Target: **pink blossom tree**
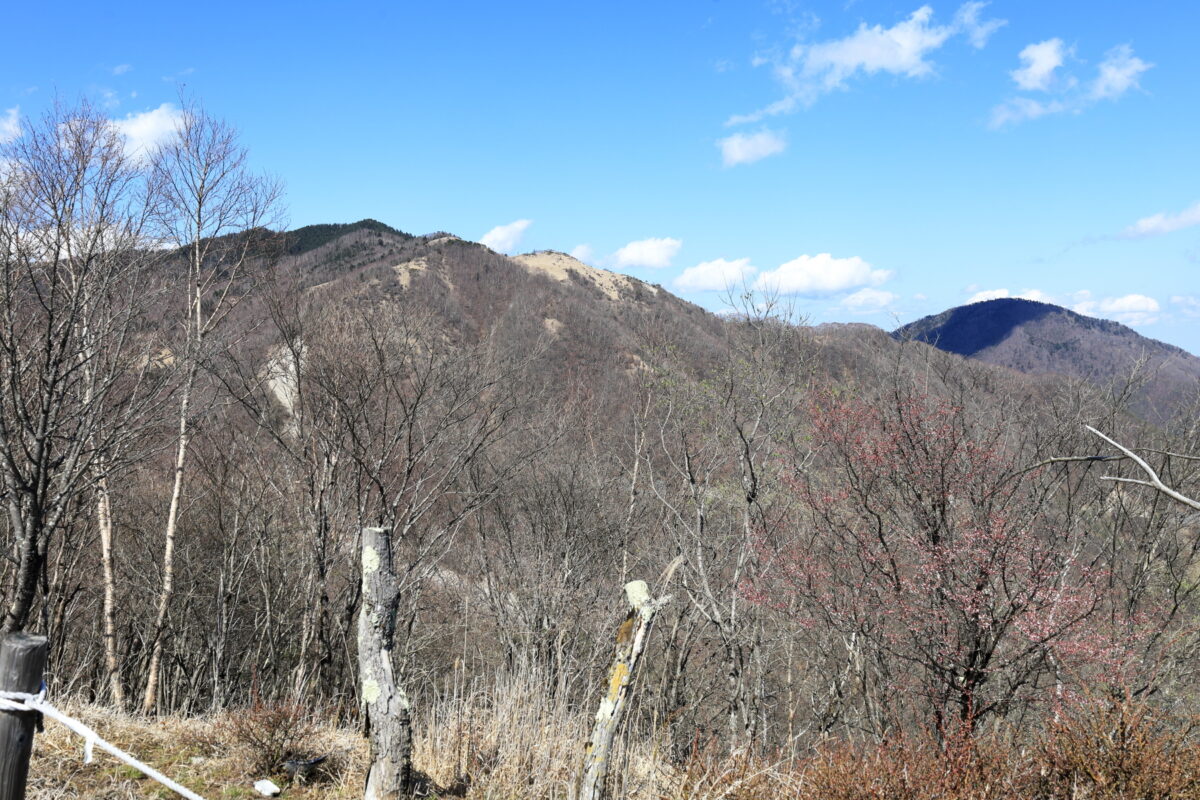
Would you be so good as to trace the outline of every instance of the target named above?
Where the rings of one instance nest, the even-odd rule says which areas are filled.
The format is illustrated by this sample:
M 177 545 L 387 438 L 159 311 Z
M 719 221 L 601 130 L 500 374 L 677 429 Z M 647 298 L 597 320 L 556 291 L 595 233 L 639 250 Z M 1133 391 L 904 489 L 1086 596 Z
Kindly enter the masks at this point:
M 788 609 L 796 623 L 827 638 L 832 630 L 859 671 L 872 671 L 881 689 L 873 726 L 879 734 L 913 714 L 942 732 L 973 728 L 982 718 L 1007 712 L 1014 700 L 1061 693 L 1063 676 L 1115 657 L 1113 642 L 1088 622 L 1102 605 L 1102 571 L 1091 558 L 1084 528 L 1063 518 L 1054 499 L 1054 484 L 1022 466 L 1029 463 L 1007 428 L 996 419 L 977 419 L 960 407 L 926 397 L 899 393 L 883 405 L 828 392 L 816 395 L 809 409 L 817 461 L 793 481 L 801 511 L 787 533 L 765 532 L 759 538 L 768 566 L 750 591 L 759 601 Z

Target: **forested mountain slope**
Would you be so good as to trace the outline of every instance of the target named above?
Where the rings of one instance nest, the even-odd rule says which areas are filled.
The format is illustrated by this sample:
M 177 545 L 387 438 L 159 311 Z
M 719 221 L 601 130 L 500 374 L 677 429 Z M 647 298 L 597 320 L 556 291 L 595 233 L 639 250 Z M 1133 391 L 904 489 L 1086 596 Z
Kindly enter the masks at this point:
M 953 308 L 900 327 L 892 335 L 898 339 L 922 341 L 952 353 L 1031 374 L 1056 374 L 1086 379 L 1102 386 L 1133 380 L 1132 390 L 1140 411 L 1155 419 L 1167 418 L 1179 404 L 1195 398 L 1200 387 L 1200 359 L 1177 347 L 1144 336 L 1118 322 L 1085 316 L 1052 304 L 1016 298 L 1001 298 Z

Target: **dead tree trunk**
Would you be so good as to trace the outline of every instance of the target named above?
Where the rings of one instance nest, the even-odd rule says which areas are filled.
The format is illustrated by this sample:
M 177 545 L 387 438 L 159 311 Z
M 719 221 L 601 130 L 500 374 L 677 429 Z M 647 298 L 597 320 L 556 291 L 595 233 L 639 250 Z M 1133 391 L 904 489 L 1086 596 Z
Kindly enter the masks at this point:
M 360 693 L 365 729 L 370 743 L 370 761 L 363 800 L 390 800 L 411 795 L 413 786 L 411 705 L 403 686 L 397 683 L 393 672 L 392 655 L 399 595 L 393 566 L 390 528 L 367 528 L 362 530 L 362 602 L 358 630 L 358 646 Z
M 670 600 L 669 596 L 652 601 L 646 582 L 638 580 L 625 585 L 625 595 L 632 609 L 618 629 L 616 640 L 616 654 L 609 675 L 607 692 L 598 709 L 592 733 L 585 750 L 576 800 L 603 800 L 613 743 L 623 718 L 638 663 L 646 645 L 653 617 L 658 610 Z

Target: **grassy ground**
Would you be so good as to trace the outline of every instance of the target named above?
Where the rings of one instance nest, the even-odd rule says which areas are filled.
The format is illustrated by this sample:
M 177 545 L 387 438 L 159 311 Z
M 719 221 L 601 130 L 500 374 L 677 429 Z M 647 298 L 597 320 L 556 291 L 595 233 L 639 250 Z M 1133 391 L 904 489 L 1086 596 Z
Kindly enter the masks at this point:
M 613 795 L 620 800 L 1074 800 L 1200 800 L 1200 720 L 1164 715 L 1146 705 L 1128 702 L 1087 702 L 1062 711 L 1058 721 L 1039 733 L 1000 729 L 953 743 L 918 733 L 873 743 L 828 742 L 793 759 L 732 753 L 717 744 L 694 748 L 689 759 L 668 761 L 665 743 L 647 737 L 620 745 L 612 771 L 622 777 Z M 210 800 L 257 797 L 251 785 L 256 778 L 271 777 L 294 800 L 345 800 L 361 797 L 367 759 L 365 740 L 356 732 L 321 723 L 304 709 L 261 705 L 209 719 L 138 719 L 83 705 L 64 708 L 113 742 Z M 505 679 L 482 691 L 455 691 L 416 719 L 415 762 L 428 775 L 427 795 L 459 783 L 468 800 L 565 800 L 580 759 L 580 748 L 589 715 L 568 709 L 547 697 L 537 681 Z M 61 726 L 47 720 L 45 733 L 37 735 L 30 775 L 31 800 L 169 798 L 175 794 L 98 750 L 94 764 L 82 764 L 82 741 Z M 264 766 L 290 756 L 330 755 L 321 772 L 305 785 L 293 785 Z
M 64 710 L 92 727 L 104 738 L 208 799 L 260 797 L 251 787 L 257 778 L 269 777 L 285 790 L 281 796 L 298 800 L 338 800 L 361 797 L 366 759 L 365 741 L 354 732 L 327 726 L 315 726 L 305 745 L 315 754 L 330 753 L 326 768 L 306 785 L 291 785 L 282 773 L 267 775 L 252 769 L 254 755 L 246 745 L 229 741 L 224 728 L 225 719 L 163 719 L 151 721 L 122 716 L 101 708 L 70 706 Z M 123 800 L 135 798 L 174 798 L 178 795 L 98 749 L 91 764 L 83 764 L 83 740 L 57 723 L 47 720 L 44 733 L 37 735 L 30 770 L 28 797 L 32 800 L 58 799 Z

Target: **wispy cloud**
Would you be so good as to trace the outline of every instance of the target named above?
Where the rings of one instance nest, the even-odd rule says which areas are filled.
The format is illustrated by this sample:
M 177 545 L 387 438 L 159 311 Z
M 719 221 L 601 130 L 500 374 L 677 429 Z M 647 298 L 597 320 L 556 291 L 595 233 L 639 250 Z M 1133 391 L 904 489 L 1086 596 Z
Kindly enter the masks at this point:
M 527 228 L 532 224 L 532 220 L 526 219 L 520 219 L 510 223 L 494 227 L 481 237 L 479 242 L 495 251 L 508 254 L 515 251 Z
M 594 254 L 594 250 L 591 245 L 585 244 L 579 244 L 568 253 L 572 257 L 582 262 L 589 262 L 592 258 Z
M 823 296 L 871 285 L 876 286 L 887 280 L 891 275 L 891 271 L 875 269 L 860 257 L 835 258 L 829 252 L 815 255 L 802 255 L 781 265 L 777 269 L 761 273 L 753 286 L 757 290 L 786 295 Z
M 20 122 L 20 114 L 19 107 L 13 107 L 0 114 L 0 144 L 10 141 L 19 137 L 21 133 Z
M 170 75 L 162 76 L 161 80 L 164 82 L 176 82 L 193 74 L 197 70 L 193 67 L 188 67 Z
M 668 237 L 663 238 L 651 238 L 630 242 L 615 252 L 612 257 L 613 264 L 618 268 L 635 268 L 639 267 L 656 268 L 669 267 L 674 257 L 682 246 L 681 240 Z
M 898 300 L 899 296 L 889 291 L 865 287 L 845 297 L 839 305 L 852 312 L 863 314 L 871 314 L 880 312 L 890 306 Z
M 787 92 L 783 98 L 757 111 L 731 117 L 726 124 L 734 125 L 758 121 L 767 117 L 790 112 L 813 103 L 823 94 L 846 88 L 853 79 L 883 73 L 910 78 L 925 78 L 937 72 L 930 56 L 955 36 L 963 36 L 973 47 L 982 48 L 992 34 L 1007 22 L 997 19 L 982 20 L 983 2 L 968 2 L 959 8 L 952 21 L 947 24 L 935 24 L 932 6 L 925 5 L 912 12 L 909 17 L 889 27 L 861 23 L 855 32 L 842 38 L 809 43 L 797 42 L 783 58 L 762 59 L 757 63 L 770 63 L 775 78 Z
M 111 70 L 112 75 L 117 76 L 124 75 L 132 70 L 132 65 L 128 64 L 120 64 L 113 67 Z
M 709 291 L 725 291 L 739 288 L 744 285 L 757 273 L 757 269 L 750 265 L 748 258 L 729 260 L 721 258 L 695 265 L 684 270 L 673 282 L 675 288 L 684 291 L 702 292 Z
M 721 150 L 724 166 L 729 167 L 741 164 L 753 163 L 767 157 L 781 153 L 786 149 L 787 143 L 783 136 L 775 131 L 765 129 L 756 133 L 750 134 L 737 133 L 716 142 Z
M 1170 303 L 1183 315 L 1190 318 L 1200 318 L 1200 298 L 1188 295 L 1175 295 L 1170 298 Z
M 1037 289 L 1025 289 L 1018 293 L 1012 293 L 1006 288 L 978 291 L 966 300 L 965 304 L 971 304 L 990 300 L 1006 298 L 1014 298 L 1031 300 L 1048 303 L 1057 303 L 1053 297 Z
M 1027 45 L 1019 54 L 1019 59 L 1023 62 L 1023 66 L 1009 73 L 1019 88 L 1028 91 L 1047 91 L 1051 86 L 1055 71 L 1064 64 L 1065 50 L 1063 41 L 1057 37 L 1041 42 Z
M 1174 214 L 1163 212 L 1139 219 L 1122 232 L 1122 238 L 1143 238 L 1167 234 L 1195 226 L 1200 225 L 1200 202 Z
M 167 138 L 174 134 L 182 118 L 183 112 L 169 103 L 165 103 L 154 109 L 138 113 L 132 113 L 113 123 L 116 128 L 126 139 L 126 152 L 135 157 L 143 158 L 155 151 Z
M 1132 89 L 1140 88 L 1140 76 L 1155 65 L 1134 56 L 1131 46 L 1124 44 L 1111 48 L 1098 66 L 1095 76 L 1083 84 L 1073 76 L 1056 77 L 1056 72 L 1063 64 L 1066 52 L 1060 39 L 1052 39 L 1027 46 L 1018 54 L 1024 66 L 1010 73 L 1018 88 L 1028 91 L 1050 92 L 1052 99 L 1038 100 L 1021 96 L 1013 97 L 993 107 L 989 126 L 995 129 L 1060 113 L 1078 114 L 1102 100 L 1117 100 Z
M 1109 297 L 1096 300 L 1087 299 L 1074 305 L 1073 310 L 1083 315 L 1113 319 L 1129 325 L 1145 325 L 1155 323 L 1161 310 L 1159 303 L 1154 298 L 1140 294 L 1129 294 L 1118 297 Z M 1078 293 L 1084 296 L 1091 296 L 1087 291 Z
M 1139 79 L 1142 74 L 1154 66 L 1133 55 L 1132 48 L 1127 44 L 1121 44 L 1109 50 L 1099 67 L 1097 76 L 1089 88 L 1089 95 L 1094 99 L 1117 99 L 1133 88 L 1140 88 Z

